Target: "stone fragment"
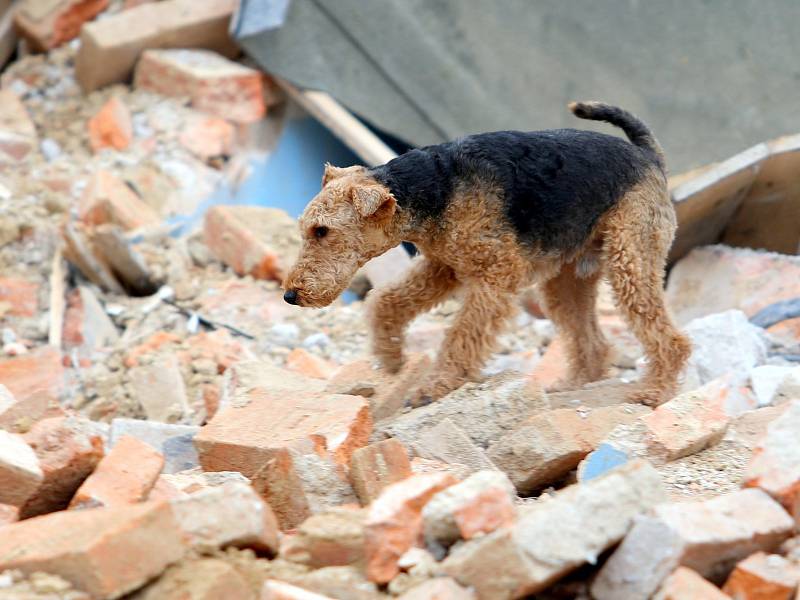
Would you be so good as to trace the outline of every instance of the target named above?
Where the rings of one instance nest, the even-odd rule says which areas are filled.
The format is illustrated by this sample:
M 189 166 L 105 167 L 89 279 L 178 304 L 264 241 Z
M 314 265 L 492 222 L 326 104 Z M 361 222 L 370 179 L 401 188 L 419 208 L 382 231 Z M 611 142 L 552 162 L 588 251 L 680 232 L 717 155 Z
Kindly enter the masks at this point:
M 774 405 L 795 398 L 800 398 L 800 366 L 762 365 L 750 370 L 750 384 L 756 397 L 759 407 Z
M 387 583 L 399 573 L 398 560 L 409 549 L 420 541 L 423 529 L 422 512 L 425 505 L 434 494 L 456 483 L 455 478 L 447 474 L 433 473 L 425 475 L 415 475 L 386 488 L 378 499 L 370 505 L 365 523 L 365 550 L 367 561 L 367 575 L 370 580 L 379 583 Z
M 128 371 L 133 398 L 141 404 L 148 419 L 154 421 L 168 423 L 180 420 L 189 410 L 186 390 L 178 359 L 174 354 L 165 354 L 160 356 L 149 365 L 134 367 Z
M 193 440 L 200 428 L 196 426 L 182 425 L 177 425 L 134 419 L 118 418 L 112 420 L 109 445 L 113 448 L 122 436 L 128 435 L 147 443 L 163 455 L 165 460 L 163 472 L 169 474 L 176 473 L 197 467 L 199 463 Z
M 231 564 L 216 558 L 200 558 L 191 561 L 179 563 L 169 569 L 155 581 L 135 594 L 130 600 L 256 600 L 256 595 L 246 580 Z
M 296 534 L 286 537 L 281 545 L 280 554 L 282 559 L 316 568 L 351 565 L 364 566 L 364 511 L 345 508 L 335 508 L 309 517 L 299 526 Z
M 352 566 L 336 567 L 324 567 L 319 569 L 311 570 L 307 567 L 279 559 L 270 562 L 265 570 L 268 578 L 280 580 L 308 591 L 338 600 L 381 600 L 386 597 L 379 592 L 375 584 L 365 579 L 361 569 Z
M 472 590 L 462 587 L 453 579 L 446 577 L 437 577 L 419 585 L 399 596 L 399 600 L 476 600 L 476 597 Z
M 649 597 L 657 590 L 666 576 L 679 566 L 691 568 L 704 577 L 715 580 L 725 576 L 738 561 L 759 550 L 769 552 L 774 550 L 791 535 L 795 523 L 779 505 L 760 489 L 746 489 L 704 501 L 659 505 L 653 509 L 652 514 L 638 517 L 631 531 L 601 569 L 591 588 L 593 596 L 599 600 L 610 600 Z
M 87 508 L 101 506 L 110 507 L 136 503 L 146 500 L 160 473 L 164 463 L 164 457 L 149 445 L 130 436 L 123 436 L 106 456 L 100 461 L 92 474 L 83 482 L 70 503 L 70 508 Z
M 44 52 L 68 42 L 79 35 L 82 25 L 93 18 L 108 7 L 109 0 L 24 0 L 16 10 L 15 15 L 15 25 L 21 36 L 25 38 L 31 50 L 38 52 Z
M 350 479 L 362 505 L 366 505 L 378 497 L 383 490 L 390 484 L 403 480 L 411 475 L 411 467 L 406 448 L 398 441 L 394 439 L 388 439 L 365 446 L 354 451 L 350 462 Z
M 22 436 L 0 430 L 0 504 L 18 507 L 23 505 L 31 498 L 41 485 L 44 478 L 37 456 Z
M 482 449 L 475 445 L 465 432 L 455 425 L 451 419 L 445 418 L 435 426 L 420 433 L 412 448 L 416 455 L 425 458 L 439 460 L 449 464 L 454 463 L 463 464 L 472 472 L 489 469 L 497 469 Z
M 54 400 L 58 399 L 65 387 L 64 372 L 61 353 L 55 348 L 50 346 L 44 346 L 21 356 L 0 360 L 0 383 L 5 386 L 18 402 L 25 402 L 35 396 L 41 395 Z
M 784 599 L 791 600 L 800 582 L 800 566 L 792 563 L 780 555 L 757 552 L 739 563 L 728 578 L 722 590 L 734 599 L 741 600 L 773 600 Z
M 89 141 L 91 149 L 96 153 L 106 148 L 112 148 L 120 151 L 126 149 L 133 140 L 133 125 L 130 110 L 117 96 L 112 96 L 88 122 Z
M 100 225 L 106 223 L 112 223 L 126 230 L 130 230 L 160 222 L 160 218 L 156 212 L 139 198 L 125 183 L 109 172 L 104 170 L 99 170 L 91 178 L 79 202 L 79 218 L 88 225 Z
M 337 372 L 337 367 L 332 363 L 310 353 L 303 348 L 294 348 L 286 358 L 286 368 L 291 371 L 296 372 L 308 377 L 312 377 L 320 379 L 327 379 L 333 376 Z
M 730 598 L 718 588 L 694 571 L 686 567 L 679 567 L 668 576 L 652 600 L 725 600 Z
M 194 109 L 225 119 L 244 124 L 253 123 L 263 118 L 266 112 L 264 97 L 263 77 L 260 72 L 228 59 L 212 51 L 197 49 L 153 49 L 144 51 L 135 69 L 134 82 L 135 87 L 155 92 L 163 96 L 188 97 Z

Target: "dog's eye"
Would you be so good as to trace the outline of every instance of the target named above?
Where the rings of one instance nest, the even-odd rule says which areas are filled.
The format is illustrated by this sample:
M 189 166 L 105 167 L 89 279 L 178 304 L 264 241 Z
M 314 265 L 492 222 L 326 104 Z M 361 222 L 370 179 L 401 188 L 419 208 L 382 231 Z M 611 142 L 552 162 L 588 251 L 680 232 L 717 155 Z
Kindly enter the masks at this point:
M 327 236 L 328 232 L 329 231 L 327 227 L 323 226 L 318 226 L 313 229 L 313 233 L 314 235 L 317 239 L 321 239 Z

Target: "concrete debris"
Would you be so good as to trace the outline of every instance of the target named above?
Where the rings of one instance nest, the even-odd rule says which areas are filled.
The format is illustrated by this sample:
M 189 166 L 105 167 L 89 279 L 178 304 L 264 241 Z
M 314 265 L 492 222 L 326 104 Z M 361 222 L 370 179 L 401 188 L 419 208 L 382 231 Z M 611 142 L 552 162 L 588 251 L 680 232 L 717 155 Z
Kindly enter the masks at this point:
M 274 94 L 284 83 L 241 54 L 228 29 L 238 2 L 229 0 L 0 0 L 0 64 L 14 51 L 14 23 L 24 43 L 0 75 L 0 600 L 122 598 L 137 600 L 299 599 L 378 600 L 557 598 L 789 598 L 797 593 L 800 558 L 800 374 L 798 256 L 717 245 L 694 249 L 673 265 L 666 293 L 671 310 L 693 340 L 694 352 L 678 393 L 655 409 L 626 402 L 644 365 L 642 348 L 617 310 L 608 283 L 598 286 L 597 319 L 612 348 L 606 378 L 571 391 L 543 391 L 567 373 L 566 351 L 536 286 L 526 289 L 513 327 L 501 335 L 479 378 L 424 408 L 408 407 L 464 302 L 460 292 L 413 320 L 405 333 L 406 363 L 394 375 L 375 366 L 363 299 L 371 285 L 394 278 L 410 258 L 401 246 L 365 266 L 345 298 L 320 309 L 301 309 L 284 303 L 281 281 L 298 254 L 302 238 L 294 212 L 253 191 L 251 173 L 295 128 L 296 102 L 310 93 Z M 764 206 L 744 203 L 721 240 L 746 239 L 750 215 L 772 207 L 774 181 L 784 207 L 796 186 L 780 170 L 797 161 L 797 141 L 774 141 L 775 156 L 752 189 Z M 757 223 L 762 246 L 775 248 L 763 223 Z M 691 235 L 712 239 L 695 218 Z M 787 217 L 780 248 L 791 239 Z

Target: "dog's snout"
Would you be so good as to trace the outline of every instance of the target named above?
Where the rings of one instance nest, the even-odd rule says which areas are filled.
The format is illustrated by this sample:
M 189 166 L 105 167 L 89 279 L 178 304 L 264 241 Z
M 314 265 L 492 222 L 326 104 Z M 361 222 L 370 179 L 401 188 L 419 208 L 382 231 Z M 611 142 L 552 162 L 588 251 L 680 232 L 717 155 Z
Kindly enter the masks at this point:
M 298 295 L 296 291 L 292 289 L 285 291 L 283 298 L 284 297 L 285 302 L 292 305 L 296 305 L 298 302 Z

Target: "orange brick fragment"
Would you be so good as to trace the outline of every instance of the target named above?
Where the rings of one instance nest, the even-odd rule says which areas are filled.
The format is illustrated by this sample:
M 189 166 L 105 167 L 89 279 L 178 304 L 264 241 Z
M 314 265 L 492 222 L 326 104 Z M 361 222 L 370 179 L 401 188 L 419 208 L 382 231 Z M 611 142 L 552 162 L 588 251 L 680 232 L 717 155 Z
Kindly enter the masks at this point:
M 785 558 L 779 555 L 757 552 L 739 563 L 730 575 L 723 588 L 724 592 L 738 600 L 790 600 L 800 582 L 800 566 L 792 563 Z
M 58 399 L 64 389 L 64 372 L 60 351 L 53 347 L 45 346 L 27 354 L 0 361 L 0 383 L 7 387 L 18 402 L 24 402 L 37 395 L 42 395 L 52 399 Z
M 530 377 L 532 381 L 545 388 L 554 384 L 559 380 L 565 377 L 567 373 L 567 361 L 566 352 L 563 342 L 560 337 L 555 337 L 547 347 L 543 355 L 532 372 Z
M 39 286 L 37 283 L 16 278 L 0 278 L 0 305 L 7 305 L 4 311 L 7 314 L 15 316 L 28 317 L 34 316 L 38 310 L 38 300 Z
M 368 445 L 355 451 L 352 456 L 350 466 L 350 476 L 353 487 L 362 504 L 366 505 L 378 497 L 383 490 L 388 486 L 409 477 L 412 473 L 408 452 L 401 442 L 392 438 Z
M 659 590 L 652 600 L 727 600 L 728 596 L 692 569 L 685 567 L 678 567 L 672 574 L 667 577 Z
M 83 483 L 71 501 L 70 508 L 84 508 L 100 506 L 117 506 L 140 502 L 146 499 L 155 484 L 164 464 L 164 457 L 149 445 L 135 438 L 125 435 L 118 440 L 111 451 L 100 462 L 95 470 Z
M 289 354 L 286 359 L 286 368 L 304 375 L 320 379 L 328 379 L 336 372 L 337 366 L 330 362 L 311 354 L 303 348 L 295 348 Z
M 81 220 L 88 225 L 99 225 L 107 223 L 115 224 L 126 230 L 134 229 L 159 222 L 160 218 L 154 210 L 140 199 L 125 183 L 107 171 L 101 170 L 94 174 L 86 188 L 79 203 L 79 215 Z
M 90 146 L 95 153 L 105 148 L 113 148 L 117 150 L 123 150 L 129 146 L 133 138 L 133 128 L 132 119 L 129 109 L 117 96 L 110 98 L 97 114 L 88 123 Z
M 107 8 L 110 0 L 58 0 L 47 2 L 28 2 L 22 3 L 15 16 L 15 23 L 19 32 L 28 42 L 30 49 L 40 52 L 46 51 L 61 45 L 79 35 L 82 25 Z

